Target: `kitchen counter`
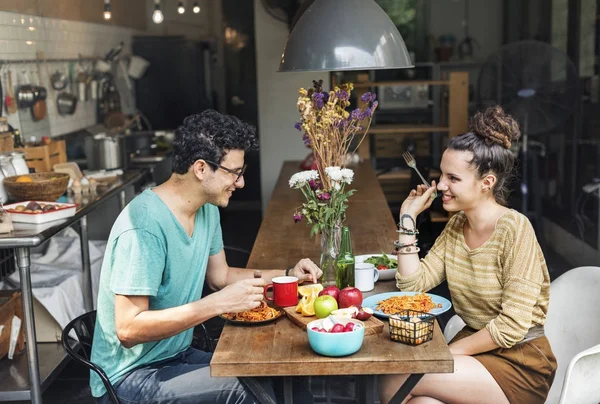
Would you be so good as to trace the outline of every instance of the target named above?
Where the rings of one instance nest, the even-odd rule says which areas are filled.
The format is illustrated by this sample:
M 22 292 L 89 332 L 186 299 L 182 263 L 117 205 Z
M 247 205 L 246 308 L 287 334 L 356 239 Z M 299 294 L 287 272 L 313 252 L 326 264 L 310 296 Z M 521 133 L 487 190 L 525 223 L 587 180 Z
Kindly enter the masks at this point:
M 106 186 L 99 186 L 96 193 L 70 199 L 79 205 L 73 217 L 41 224 L 14 223 L 15 230 L 10 233 L 0 234 L 0 248 L 15 248 L 16 261 L 20 276 L 24 318 L 23 322 L 26 340 L 26 352 L 15 355 L 13 361 L 3 360 L 0 366 L 0 401 L 13 401 L 30 400 L 34 403 L 41 403 L 43 390 L 47 387 L 67 362 L 67 357 L 61 343 L 37 343 L 35 332 L 32 289 L 30 271 L 30 248 L 41 244 L 68 226 L 78 223 L 81 245 L 84 304 L 86 312 L 93 310 L 91 275 L 88 234 L 87 215 L 108 200 L 118 195 L 121 210 L 125 205 L 125 188 L 140 182 L 144 178 L 145 170 L 128 170 L 116 181 Z

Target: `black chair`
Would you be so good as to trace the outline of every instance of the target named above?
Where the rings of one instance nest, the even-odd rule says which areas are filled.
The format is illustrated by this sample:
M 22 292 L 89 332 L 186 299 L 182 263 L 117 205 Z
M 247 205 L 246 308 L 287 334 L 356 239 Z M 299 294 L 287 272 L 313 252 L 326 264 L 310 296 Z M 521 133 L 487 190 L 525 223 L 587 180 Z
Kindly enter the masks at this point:
M 114 404 L 120 404 L 114 389 L 104 371 L 98 366 L 90 361 L 91 352 L 96 318 L 96 310 L 84 314 L 76 318 L 67 324 L 62 333 L 62 344 L 65 350 L 70 357 L 77 362 L 82 364 L 89 369 L 97 373 L 101 379 L 108 393 L 109 397 Z M 69 337 L 71 330 L 73 330 L 78 340 L 77 342 Z

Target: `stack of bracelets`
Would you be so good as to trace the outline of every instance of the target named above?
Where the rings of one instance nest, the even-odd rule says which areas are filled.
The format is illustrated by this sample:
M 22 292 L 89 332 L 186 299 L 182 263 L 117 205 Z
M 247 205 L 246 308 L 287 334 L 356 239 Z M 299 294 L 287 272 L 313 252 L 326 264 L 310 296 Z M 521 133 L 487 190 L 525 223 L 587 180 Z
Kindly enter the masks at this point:
M 415 221 L 411 216 L 407 214 L 402 214 L 399 220 L 397 232 L 401 234 L 408 235 L 418 235 L 419 231 L 416 229 L 416 225 Z M 414 241 L 406 243 L 402 243 L 398 240 L 394 240 L 394 254 L 413 254 L 417 253 L 421 250 L 418 246 L 418 241 L 416 238 Z M 405 218 L 411 221 L 413 226 L 412 229 L 404 226 L 404 222 Z

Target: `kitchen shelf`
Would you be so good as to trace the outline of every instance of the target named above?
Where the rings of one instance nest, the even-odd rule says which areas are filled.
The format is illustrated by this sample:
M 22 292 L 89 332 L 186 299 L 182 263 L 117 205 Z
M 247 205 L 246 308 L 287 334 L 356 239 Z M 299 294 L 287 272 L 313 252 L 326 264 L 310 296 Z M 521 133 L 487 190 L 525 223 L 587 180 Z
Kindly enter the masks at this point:
M 423 133 L 450 132 L 450 127 L 422 124 L 424 125 L 406 124 L 381 124 L 371 126 L 368 133 L 369 135 L 380 134 L 400 134 Z M 363 134 L 364 132 L 358 132 Z
M 384 86 L 402 86 L 411 85 L 409 86 L 418 85 L 450 85 L 450 81 L 446 80 L 401 80 L 399 81 L 385 81 L 373 82 L 369 81 L 356 83 L 352 86 L 356 89 L 360 88 L 364 88 Z
M 3 358 L 0 362 L 0 397 L 0 401 L 27 401 L 32 400 L 31 395 L 29 374 L 26 349 L 15 355 L 12 361 L 7 358 Z M 37 343 L 41 389 L 43 391 L 47 388 L 68 363 L 69 359 L 61 343 Z

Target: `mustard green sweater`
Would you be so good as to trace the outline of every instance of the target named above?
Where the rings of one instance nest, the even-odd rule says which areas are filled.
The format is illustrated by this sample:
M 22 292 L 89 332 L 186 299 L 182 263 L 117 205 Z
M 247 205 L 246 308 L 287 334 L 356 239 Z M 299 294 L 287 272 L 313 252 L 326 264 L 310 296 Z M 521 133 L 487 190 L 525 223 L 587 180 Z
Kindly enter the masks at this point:
M 428 291 L 447 279 L 455 311 L 465 322 L 468 326 L 476 330 L 486 327 L 495 343 L 502 347 L 509 348 L 523 339 L 531 326 L 544 325 L 548 308 L 550 280 L 544 257 L 535 235 L 533 228 L 527 217 L 511 209 L 499 219 L 491 236 L 482 246 L 472 250 L 466 245 L 463 232 L 466 216 L 462 211 L 452 217 L 428 254 L 421 262 L 417 272 L 406 277 L 396 273 L 397 287 L 404 291 Z

